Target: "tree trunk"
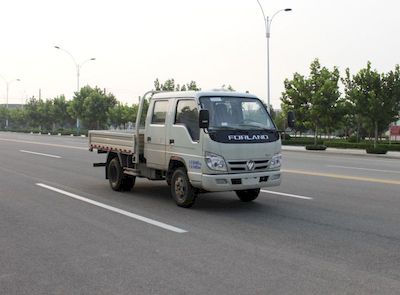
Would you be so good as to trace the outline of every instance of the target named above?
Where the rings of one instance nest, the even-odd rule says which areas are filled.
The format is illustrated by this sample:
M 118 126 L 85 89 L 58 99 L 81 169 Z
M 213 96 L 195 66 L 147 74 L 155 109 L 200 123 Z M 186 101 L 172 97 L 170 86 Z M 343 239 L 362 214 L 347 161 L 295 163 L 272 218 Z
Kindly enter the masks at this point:
M 378 123 L 379 122 L 375 121 L 375 133 L 374 144 L 374 148 L 378 147 L 377 146 L 378 136 Z
M 286 123 L 284 120 L 283 125 L 283 139 L 286 140 Z
M 318 131 L 318 126 L 319 125 L 315 124 L 315 128 L 314 141 L 314 145 L 317 145 L 317 141 Z

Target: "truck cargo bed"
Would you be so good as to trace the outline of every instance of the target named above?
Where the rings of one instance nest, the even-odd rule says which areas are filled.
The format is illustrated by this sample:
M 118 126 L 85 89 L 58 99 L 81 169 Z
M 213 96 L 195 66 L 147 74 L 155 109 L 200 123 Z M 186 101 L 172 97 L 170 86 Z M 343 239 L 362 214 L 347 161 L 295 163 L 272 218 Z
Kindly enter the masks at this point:
M 103 131 L 91 130 L 88 135 L 89 143 L 89 149 L 91 150 L 96 149 L 100 151 L 113 151 L 131 155 L 136 153 L 135 148 L 135 141 L 137 138 L 134 131 Z M 144 129 L 143 132 L 139 132 L 139 154 L 143 153 L 144 141 Z

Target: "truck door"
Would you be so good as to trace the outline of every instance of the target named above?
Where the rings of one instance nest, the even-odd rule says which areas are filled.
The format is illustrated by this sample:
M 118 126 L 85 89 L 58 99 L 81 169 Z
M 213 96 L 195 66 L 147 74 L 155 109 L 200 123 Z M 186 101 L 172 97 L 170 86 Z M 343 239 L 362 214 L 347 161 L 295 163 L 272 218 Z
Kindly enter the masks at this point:
M 170 157 L 179 158 L 184 160 L 187 168 L 189 177 L 193 184 L 193 181 L 200 181 L 201 163 L 201 145 L 199 142 L 200 132 L 198 120 L 198 105 L 194 99 L 183 99 L 177 99 L 174 109 L 171 113 L 175 116 L 170 121 L 172 123 L 168 131 L 167 144 L 167 162 L 169 162 Z
M 154 100 L 150 106 L 147 118 L 145 140 L 145 144 L 144 155 L 146 159 L 147 166 L 151 168 L 161 169 L 165 169 L 165 163 L 166 159 L 165 155 L 166 149 L 166 121 L 168 112 L 169 104 L 169 100 Z

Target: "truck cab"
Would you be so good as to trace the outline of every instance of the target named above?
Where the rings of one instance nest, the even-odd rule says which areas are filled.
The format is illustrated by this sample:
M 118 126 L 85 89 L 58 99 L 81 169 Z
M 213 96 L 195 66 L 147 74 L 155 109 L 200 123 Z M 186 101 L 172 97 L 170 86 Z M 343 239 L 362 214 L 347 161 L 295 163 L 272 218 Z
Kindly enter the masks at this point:
M 111 187 L 116 190 L 133 186 L 132 181 L 135 177 L 146 177 L 153 180 L 165 180 L 170 186 L 171 194 L 179 206 L 188 207 L 193 205 L 198 194 L 204 192 L 235 191 L 240 200 L 246 202 L 256 199 L 262 187 L 277 186 L 281 181 L 281 140 L 277 129 L 264 105 L 256 96 L 246 93 L 219 91 L 190 91 L 186 92 L 170 92 L 153 94 L 149 102 L 144 129 L 139 129 L 142 106 L 140 107 L 131 149 L 112 149 L 113 138 L 99 141 L 108 142 L 108 146 L 96 146 L 96 131 L 89 131 L 89 146 L 108 153 L 106 165 L 106 176 L 110 181 Z

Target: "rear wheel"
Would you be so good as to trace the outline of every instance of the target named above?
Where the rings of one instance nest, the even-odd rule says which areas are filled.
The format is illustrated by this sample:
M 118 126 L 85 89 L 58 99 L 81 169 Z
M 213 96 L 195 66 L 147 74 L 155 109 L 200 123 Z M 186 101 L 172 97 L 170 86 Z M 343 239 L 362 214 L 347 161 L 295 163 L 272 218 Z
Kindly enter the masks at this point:
M 123 173 L 121 166 L 117 157 L 114 157 L 109 163 L 107 168 L 109 183 L 112 189 L 116 191 L 122 191 Z
M 188 208 L 194 205 L 197 194 L 196 190 L 192 186 L 190 182 L 185 169 L 181 167 L 173 172 L 171 180 L 171 184 L 170 188 L 171 190 L 171 194 L 175 201 L 178 206 Z
M 110 185 L 113 190 L 118 191 L 123 191 L 121 190 L 129 191 L 132 189 L 135 183 L 135 178 L 134 176 L 130 176 L 124 175 L 122 168 L 117 157 L 114 157 L 109 163 L 107 168 L 107 172 Z
M 243 202 L 250 202 L 256 199 L 258 196 L 260 192 L 260 190 L 259 188 L 257 189 L 239 190 L 235 191 L 239 199 Z

